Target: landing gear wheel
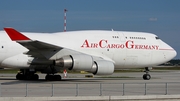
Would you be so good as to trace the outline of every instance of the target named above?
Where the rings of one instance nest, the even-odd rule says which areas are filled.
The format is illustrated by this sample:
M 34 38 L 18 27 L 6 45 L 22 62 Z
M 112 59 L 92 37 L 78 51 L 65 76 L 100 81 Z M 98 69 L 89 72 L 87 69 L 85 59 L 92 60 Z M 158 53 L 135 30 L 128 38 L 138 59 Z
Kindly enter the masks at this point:
M 47 74 L 45 78 L 46 81 L 47 79 L 47 81 L 51 79 L 51 75 Z
M 143 77 L 144 80 L 150 80 L 151 78 L 152 77 L 148 74 L 144 74 Z
M 54 78 L 58 81 L 62 80 L 61 79 L 61 76 L 59 75 L 54 75 Z
M 24 80 L 25 78 L 25 76 L 23 74 L 19 73 L 16 75 L 16 79 L 19 80 Z
M 61 80 L 61 76 L 59 75 L 51 75 L 47 74 L 45 78 L 47 81 L 60 81 Z
M 39 78 L 40 77 L 36 74 L 33 75 L 33 80 L 38 80 Z
M 21 69 L 19 73 L 16 75 L 16 79 L 19 80 L 38 80 L 39 78 L 40 77 L 36 74 L 35 73 L 37 72 L 33 71 L 29 71 L 28 69 Z

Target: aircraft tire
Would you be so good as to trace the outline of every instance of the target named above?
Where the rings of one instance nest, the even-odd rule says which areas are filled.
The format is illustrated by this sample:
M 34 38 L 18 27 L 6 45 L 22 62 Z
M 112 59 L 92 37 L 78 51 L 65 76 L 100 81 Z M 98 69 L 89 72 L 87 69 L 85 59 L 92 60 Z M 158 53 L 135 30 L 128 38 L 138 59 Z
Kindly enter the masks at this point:
M 61 80 L 61 76 L 59 75 L 46 75 L 45 79 L 48 81 L 60 81 Z
M 40 77 L 36 74 L 33 75 L 33 80 L 38 80 L 39 78 Z
M 59 75 L 54 75 L 54 78 L 58 81 L 62 80 L 61 79 L 61 76 Z
M 50 75 L 47 74 L 45 77 L 45 80 L 49 81 L 50 79 Z
M 19 73 L 16 75 L 16 79 L 19 80 L 24 80 L 25 78 L 25 76 L 23 74 Z
M 143 77 L 144 80 L 150 80 L 151 78 L 152 77 L 148 74 L 144 74 Z

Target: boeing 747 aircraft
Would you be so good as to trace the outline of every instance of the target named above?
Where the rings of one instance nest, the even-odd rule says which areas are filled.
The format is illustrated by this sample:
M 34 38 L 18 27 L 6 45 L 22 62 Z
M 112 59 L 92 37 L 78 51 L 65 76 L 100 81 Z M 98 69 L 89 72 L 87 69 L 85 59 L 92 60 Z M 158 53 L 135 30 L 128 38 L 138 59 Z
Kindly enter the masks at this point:
M 16 77 L 19 80 L 38 80 L 39 76 L 35 72 L 39 71 L 47 74 L 45 78 L 47 80 L 61 80 L 61 76 L 56 74 L 62 69 L 85 71 L 92 73 L 95 75 L 109 75 L 113 73 L 115 69 L 128 68 L 145 68 L 146 72 L 147 73 L 143 75 L 143 79 L 148 80 L 152 77 L 150 75 L 148 72 L 148 67 L 155 66 L 166 62 L 174 58 L 177 54 L 175 50 L 170 46 L 164 42 L 157 36 L 155 34 L 140 32 L 113 31 L 96 30 L 76 31 L 63 32 L 51 33 L 41 33 L 19 32 L 12 28 L 4 28 L 5 31 L 0 31 L 0 67 L 5 68 L 16 68 L 21 70 Z

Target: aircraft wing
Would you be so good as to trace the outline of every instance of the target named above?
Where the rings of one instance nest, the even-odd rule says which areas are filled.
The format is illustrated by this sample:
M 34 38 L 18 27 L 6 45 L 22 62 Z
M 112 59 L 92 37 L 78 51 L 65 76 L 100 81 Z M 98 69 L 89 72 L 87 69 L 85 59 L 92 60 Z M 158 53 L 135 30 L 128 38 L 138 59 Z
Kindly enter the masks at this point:
M 54 64 L 54 66 L 57 66 L 70 69 L 71 70 L 82 70 L 87 71 L 94 74 L 95 75 L 108 75 L 113 73 L 114 71 L 114 62 L 111 61 L 107 59 L 105 59 L 98 55 L 96 56 L 83 53 L 73 50 L 59 46 L 58 46 L 40 41 L 35 40 L 31 40 L 31 39 L 12 28 L 4 28 L 4 29 L 11 39 L 13 41 L 15 41 L 23 46 L 29 50 L 30 51 L 24 53 L 33 57 L 31 61 L 28 57 L 27 59 L 28 63 L 35 64 L 46 65 L 50 65 Z M 4 63 L 10 63 L 8 62 L 12 60 L 15 58 L 11 58 Z M 53 74 L 54 72 L 53 70 L 49 71 Z M 22 63 L 27 63 L 26 61 Z M 54 61 L 49 61 L 49 60 L 53 60 Z M 15 60 L 17 60 L 16 57 Z
M 46 57 L 42 54 L 45 53 L 49 53 L 49 54 L 57 52 L 59 50 L 63 49 L 63 47 L 61 47 L 54 45 L 39 41 L 35 40 L 32 40 L 19 32 L 12 28 L 4 28 L 4 29 L 11 39 L 13 41 L 15 41 L 23 46 L 29 50 L 29 51 L 24 54 L 31 55 L 32 57 L 36 57 L 41 58 Z

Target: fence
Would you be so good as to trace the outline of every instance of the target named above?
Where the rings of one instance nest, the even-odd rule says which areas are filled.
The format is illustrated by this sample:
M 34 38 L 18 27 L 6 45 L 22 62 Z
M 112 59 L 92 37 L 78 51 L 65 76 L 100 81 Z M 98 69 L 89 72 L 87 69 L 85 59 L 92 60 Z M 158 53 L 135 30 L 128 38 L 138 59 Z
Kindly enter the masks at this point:
M 53 84 L 39 83 L 15 84 L 9 84 L 11 85 L 5 84 L 1 84 L 0 87 L 0 96 L 3 97 L 48 97 L 53 96 L 51 97 L 58 96 L 115 96 L 134 95 L 163 95 L 180 94 L 180 83 L 178 82 L 174 82 L 176 83 L 76 83 L 64 84 L 66 83 L 60 84 Z

